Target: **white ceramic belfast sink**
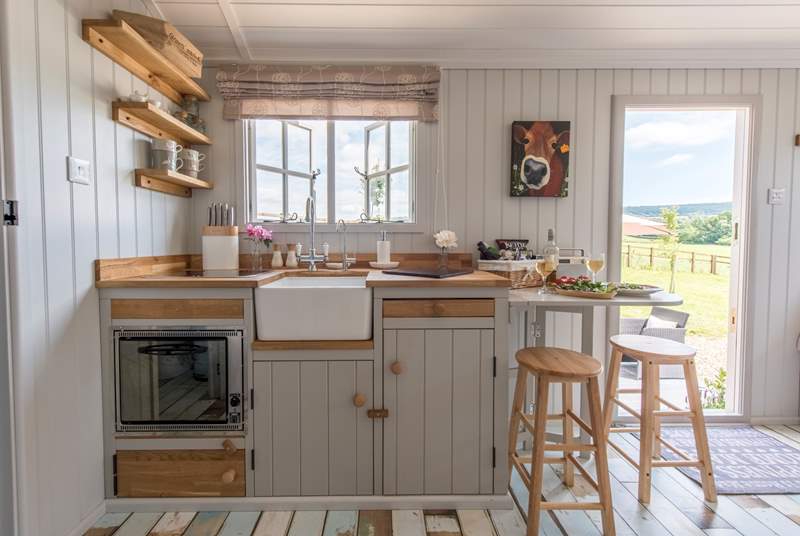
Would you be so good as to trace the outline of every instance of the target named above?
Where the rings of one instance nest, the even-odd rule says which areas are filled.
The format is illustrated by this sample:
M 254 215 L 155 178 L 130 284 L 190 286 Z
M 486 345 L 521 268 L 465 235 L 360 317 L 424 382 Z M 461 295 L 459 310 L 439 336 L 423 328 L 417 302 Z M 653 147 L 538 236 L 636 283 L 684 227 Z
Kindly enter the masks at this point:
M 310 277 L 286 277 L 255 289 L 257 336 L 259 340 L 367 340 L 371 338 L 372 316 L 372 290 L 366 287 L 366 277 L 336 277 L 314 276 Z

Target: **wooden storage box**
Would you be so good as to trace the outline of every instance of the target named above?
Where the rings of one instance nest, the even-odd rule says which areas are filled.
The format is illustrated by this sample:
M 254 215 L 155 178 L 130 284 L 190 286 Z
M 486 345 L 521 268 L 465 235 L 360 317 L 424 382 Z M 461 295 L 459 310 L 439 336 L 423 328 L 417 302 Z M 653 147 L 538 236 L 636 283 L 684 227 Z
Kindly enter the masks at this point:
M 131 26 L 152 46 L 184 73 L 193 78 L 200 78 L 202 74 L 203 53 L 171 24 L 163 20 L 121 10 L 113 10 L 112 17 L 118 20 L 122 20 Z
M 478 270 L 490 272 L 510 280 L 512 289 L 535 287 L 539 287 L 543 285 L 541 276 L 535 270 L 535 260 L 478 260 Z
M 121 450 L 116 452 L 116 488 L 118 497 L 245 497 L 245 451 L 241 449 L 230 454 L 225 450 Z

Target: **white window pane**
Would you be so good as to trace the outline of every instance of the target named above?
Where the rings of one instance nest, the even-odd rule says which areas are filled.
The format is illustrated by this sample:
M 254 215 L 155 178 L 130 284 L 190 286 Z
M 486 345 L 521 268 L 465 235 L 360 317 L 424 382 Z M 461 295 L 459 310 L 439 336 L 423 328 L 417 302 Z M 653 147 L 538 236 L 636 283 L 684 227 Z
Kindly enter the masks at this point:
M 373 178 L 369 180 L 369 206 L 370 210 L 369 214 L 371 218 L 375 218 L 386 219 L 386 175 Z
M 311 169 L 311 133 L 308 129 L 287 123 L 287 168 L 293 171 L 309 173 Z
M 310 190 L 309 179 L 288 175 L 288 205 L 289 215 L 296 213 L 301 221 L 305 219 L 305 209 L 306 201 L 309 196 Z
M 367 165 L 368 173 L 372 173 L 386 169 L 387 162 L 386 153 L 386 126 L 381 126 L 368 130 L 368 142 Z
M 275 220 L 279 219 L 282 212 L 282 175 L 277 173 L 263 170 L 257 170 L 257 187 L 256 220 Z
M 281 121 L 273 120 L 255 120 L 256 136 L 256 160 L 258 164 L 267 165 L 279 168 L 283 168 L 282 159 L 282 126 Z
M 390 219 L 394 221 L 403 221 L 407 222 L 411 221 L 410 200 L 409 173 L 407 170 L 397 173 L 393 173 L 390 177 L 391 194 Z
M 390 153 L 389 158 L 391 167 L 395 167 L 409 164 L 410 128 L 410 121 L 392 121 L 390 124 Z
M 343 219 L 348 222 L 358 221 L 361 213 L 366 211 L 365 203 L 364 186 L 361 177 L 354 172 L 354 165 L 363 171 L 364 163 L 365 128 L 372 122 L 360 121 L 336 121 L 335 126 L 335 159 L 336 219 Z

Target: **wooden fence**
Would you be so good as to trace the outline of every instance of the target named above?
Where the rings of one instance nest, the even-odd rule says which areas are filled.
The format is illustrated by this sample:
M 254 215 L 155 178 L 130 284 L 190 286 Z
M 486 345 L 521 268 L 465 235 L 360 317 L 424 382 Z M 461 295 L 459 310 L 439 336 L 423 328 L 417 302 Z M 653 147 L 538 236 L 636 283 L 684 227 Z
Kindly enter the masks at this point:
M 726 265 L 730 268 L 730 257 L 726 256 L 692 251 L 684 251 L 680 250 L 676 252 L 679 266 L 688 264 L 690 272 L 707 272 L 713 274 L 719 274 L 720 265 Z M 655 267 L 657 260 L 662 259 L 668 262 L 670 257 L 666 249 L 661 248 L 631 244 L 623 244 L 623 249 L 622 256 L 625 266 L 631 267 L 633 259 L 646 259 L 645 265 L 652 269 Z M 708 270 L 702 270 L 704 266 L 708 266 Z

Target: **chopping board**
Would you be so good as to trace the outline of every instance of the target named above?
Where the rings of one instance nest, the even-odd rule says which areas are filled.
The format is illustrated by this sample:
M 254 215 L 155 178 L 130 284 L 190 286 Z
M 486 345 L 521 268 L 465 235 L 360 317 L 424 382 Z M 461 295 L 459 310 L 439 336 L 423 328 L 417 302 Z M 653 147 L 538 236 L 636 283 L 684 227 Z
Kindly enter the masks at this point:
M 427 269 L 421 268 L 417 269 L 413 268 L 397 268 L 399 269 L 383 270 L 383 273 L 393 275 L 415 276 L 440 279 L 473 273 L 474 269 L 448 269 L 444 270 L 434 269 Z

